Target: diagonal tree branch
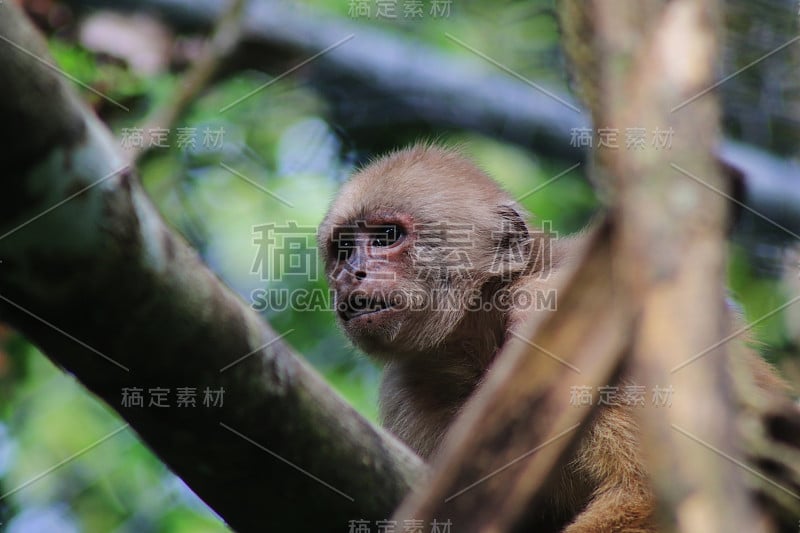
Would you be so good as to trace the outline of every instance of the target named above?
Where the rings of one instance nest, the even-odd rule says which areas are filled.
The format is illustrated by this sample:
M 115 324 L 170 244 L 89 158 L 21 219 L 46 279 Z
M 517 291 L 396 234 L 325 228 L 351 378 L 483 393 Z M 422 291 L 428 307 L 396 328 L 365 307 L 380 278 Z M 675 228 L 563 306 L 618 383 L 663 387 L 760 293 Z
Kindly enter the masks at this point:
M 386 519 L 424 468 L 420 460 L 396 440 L 369 424 L 343 401 L 254 314 L 203 265 L 195 251 L 165 226 L 105 128 L 79 101 L 67 81 L 32 57 L 47 58 L 46 45 L 13 3 L 0 3 L 0 36 L 18 46 L 0 43 L 0 63 L 5 81 L 0 86 L 0 117 L 13 126 L 0 130 L 2 186 L 0 210 L 0 317 L 21 331 L 57 363 L 118 412 L 158 456 L 235 529 L 242 531 L 288 531 L 300 526 L 309 531 L 343 530 L 353 519 Z M 122 405 L 123 392 L 182 387 L 197 389 L 197 408 Z M 204 390 L 225 392 L 220 406 L 205 407 L 201 404 Z M 235 365 L 229 364 L 255 351 Z
M 743 471 L 731 462 L 710 459 L 687 434 L 697 436 L 728 457 L 741 457 L 740 438 L 736 438 L 736 399 L 731 392 L 729 347 L 717 341 L 726 336 L 730 319 L 724 306 L 726 200 L 713 190 L 727 190 L 729 183 L 718 169 L 713 155 L 719 120 L 718 100 L 705 89 L 714 83 L 714 68 L 719 52 L 720 2 L 695 0 L 630 2 L 612 0 L 587 4 L 573 0 L 560 2 L 567 39 L 582 46 L 568 46 L 590 95 L 594 122 L 621 129 L 633 124 L 646 128 L 670 126 L 675 132 L 672 150 L 608 150 L 597 153 L 598 166 L 619 224 L 615 238 L 615 272 L 623 290 L 635 301 L 638 320 L 633 348 L 632 378 L 648 389 L 669 386 L 676 391 L 671 408 L 636 412 L 642 431 L 642 446 L 660 507 L 661 526 L 678 531 L 764 531 L 766 527 L 746 493 Z M 705 183 L 687 179 L 676 172 L 674 164 L 694 169 Z M 709 355 L 676 373 L 670 370 L 706 349 Z M 677 109 L 677 104 L 691 100 L 691 107 Z

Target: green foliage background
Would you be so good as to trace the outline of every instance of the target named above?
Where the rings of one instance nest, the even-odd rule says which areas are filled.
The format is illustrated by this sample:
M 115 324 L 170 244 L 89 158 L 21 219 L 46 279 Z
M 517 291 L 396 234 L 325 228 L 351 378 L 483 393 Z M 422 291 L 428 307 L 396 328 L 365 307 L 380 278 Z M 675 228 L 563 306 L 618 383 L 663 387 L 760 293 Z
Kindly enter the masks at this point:
M 303 227 L 315 228 L 339 184 L 353 169 L 344 156 L 348 140 L 329 123 L 327 105 L 313 89 L 290 77 L 282 79 L 221 115 L 219 109 L 273 79 L 262 72 L 243 71 L 208 88 L 177 127 L 224 130 L 223 146 L 214 149 L 177 147 L 173 130 L 170 149 L 156 150 L 147 156 L 140 168 L 143 184 L 167 220 L 199 250 L 214 270 L 247 301 L 256 288 L 325 288 L 324 280 L 298 280 L 276 272 L 266 281 L 252 271 L 258 250 L 253 241 L 253 226 L 294 222 Z M 19 336 L 5 331 L 0 349 L 0 494 L 0 520 L 9 531 L 224 532 L 228 529 L 126 429 L 45 475 L 40 475 L 124 424 L 119 417 L 84 390 L 73 377 L 60 371 Z M 554 19 L 542 11 L 550 2 L 495 2 L 460 1 L 453 4 L 451 15 L 445 19 L 357 21 L 408 35 L 458 55 L 466 52 L 442 35 L 447 30 L 527 77 L 565 88 L 556 48 L 557 35 Z M 443 142 L 463 144 L 480 165 L 496 177 L 540 221 L 551 221 L 555 230 L 566 234 L 580 229 L 598 206 L 590 187 L 575 170 L 532 195 L 525 194 L 564 170 L 564 165 L 470 133 L 444 134 Z M 376 391 L 380 371 L 355 350 L 336 329 L 330 311 L 285 311 L 264 313 L 277 332 L 295 330 L 284 339 L 313 364 L 340 393 L 368 418 L 376 421 Z M 114 62 L 105 62 L 70 41 L 53 37 L 50 48 L 62 68 L 88 85 L 104 87 L 112 98 L 131 103 L 132 113 L 111 115 L 109 125 L 120 138 L 177 89 L 181 74 L 166 74 L 145 78 Z M 732 294 L 742 303 L 748 319 L 757 319 L 787 300 L 775 278 L 754 273 L 744 251 L 735 247 L 730 266 Z M 781 314 L 760 323 L 756 333 L 771 357 L 788 341 Z M 347 18 L 348 2 L 307 2 Z M 262 187 L 292 204 L 291 208 L 263 191 Z M 82 91 L 88 102 L 97 103 L 96 95 Z M 222 162 L 248 179 L 225 169 Z

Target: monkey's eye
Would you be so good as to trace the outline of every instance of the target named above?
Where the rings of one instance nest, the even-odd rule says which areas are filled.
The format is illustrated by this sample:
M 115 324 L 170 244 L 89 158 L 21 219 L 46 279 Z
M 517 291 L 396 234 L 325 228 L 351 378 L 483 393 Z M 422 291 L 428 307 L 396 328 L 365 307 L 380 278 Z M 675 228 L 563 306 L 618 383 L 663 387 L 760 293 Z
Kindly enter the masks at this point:
M 349 235 L 339 235 L 334 242 L 334 250 L 337 256 L 337 258 L 341 260 L 349 258 L 355 248 L 355 241 L 353 237 Z
M 371 245 L 375 247 L 387 247 L 396 244 L 404 234 L 403 229 L 395 224 L 389 224 L 376 229 L 373 235 Z

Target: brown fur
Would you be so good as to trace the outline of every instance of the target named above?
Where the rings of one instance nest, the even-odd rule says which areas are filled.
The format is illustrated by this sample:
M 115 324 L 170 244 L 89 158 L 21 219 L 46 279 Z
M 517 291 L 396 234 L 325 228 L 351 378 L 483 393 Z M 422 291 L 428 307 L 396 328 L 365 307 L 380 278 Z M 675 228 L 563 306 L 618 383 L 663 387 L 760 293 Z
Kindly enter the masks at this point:
M 535 238 L 522 210 L 497 184 L 458 152 L 428 145 L 418 145 L 383 157 L 356 173 L 335 199 L 318 232 L 328 277 L 339 304 L 359 289 L 371 295 L 387 294 L 394 289 L 426 292 L 476 289 L 485 299 L 502 290 L 533 293 L 558 286 L 582 240 L 581 236 L 565 239 Z M 354 343 L 386 364 L 380 392 L 380 412 L 385 426 L 425 458 L 434 452 L 451 422 L 479 383 L 508 336 L 508 331 L 530 318 L 531 310 L 490 308 L 471 311 L 461 308 L 424 312 L 394 308 L 346 321 L 340 316 L 341 325 Z M 638 532 L 655 531 L 653 495 L 639 450 L 638 431 L 631 408 L 604 406 L 567 468 L 548 514 L 560 518 L 569 533 L 613 531 Z M 360 220 L 370 224 L 402 223 L 408 231 L 403 241 L 392 247 L 371 247 L 370 238 L 359 233 L 353 254 L 346 259 L 337 258 L 335 231 L 343 226 L 355 228 Z M 418 261 L 425 260 L 441 265 L 452 264 L 447 245 L 455 239 L 450 229 L 436 233 L 438 241 L 426 241 L 419 228 L 443 222 L 473 227 L 470 238 L 454 247 L 470 259 L 463 268 L 418 279 Z M 781 385 L 769 365 L 747 348 L 743 358 L 750 367 L 748 374 L 755 376 L 754 388 L 763 391 Z M 516 247 L 529 252 L 523 262 L 510 251 Z M 372 253 L 382 259 L 368 264 Z

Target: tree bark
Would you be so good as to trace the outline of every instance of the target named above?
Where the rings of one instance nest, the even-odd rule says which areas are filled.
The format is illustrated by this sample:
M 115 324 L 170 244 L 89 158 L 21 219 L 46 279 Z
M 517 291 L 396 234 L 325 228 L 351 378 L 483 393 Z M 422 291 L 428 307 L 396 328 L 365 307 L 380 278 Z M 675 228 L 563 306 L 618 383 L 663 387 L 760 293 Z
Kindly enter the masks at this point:
M 745 470 L 727 459 L 744 457 L 736 426 L 736 406 L 729 371 L 733 361 L 723 340 L 729 333 L 731 320 L 724 303 L 726 217 L 730 182 L 721 173 L 714 156 L 719 120 L 718 101 L 709 90 L 715 83 L 714 67 L 719 58 L 720 2 L 706 0 L 646 1 L 607 0 L 599 1 L 564 0 L 560 2 L 568 42 L 583 41 L 582 46 L 569 46 L 589 94 L 594 122 L 624 132 L 628 128 L 670 128 L 674 130 L 672 149 L 597 150 L 597 168 L 607 192 L 619 230 L 614 237 L 615 277 L 634 303 L 637 320 L 631 378 L 651 392 L 656 387 L 675 389 L 674 400 L 668 409 L 636 410 L 641 428 L 643 448 L 660 507 L 661 526 L 674 531 L 765 531 L 745 490 Z

